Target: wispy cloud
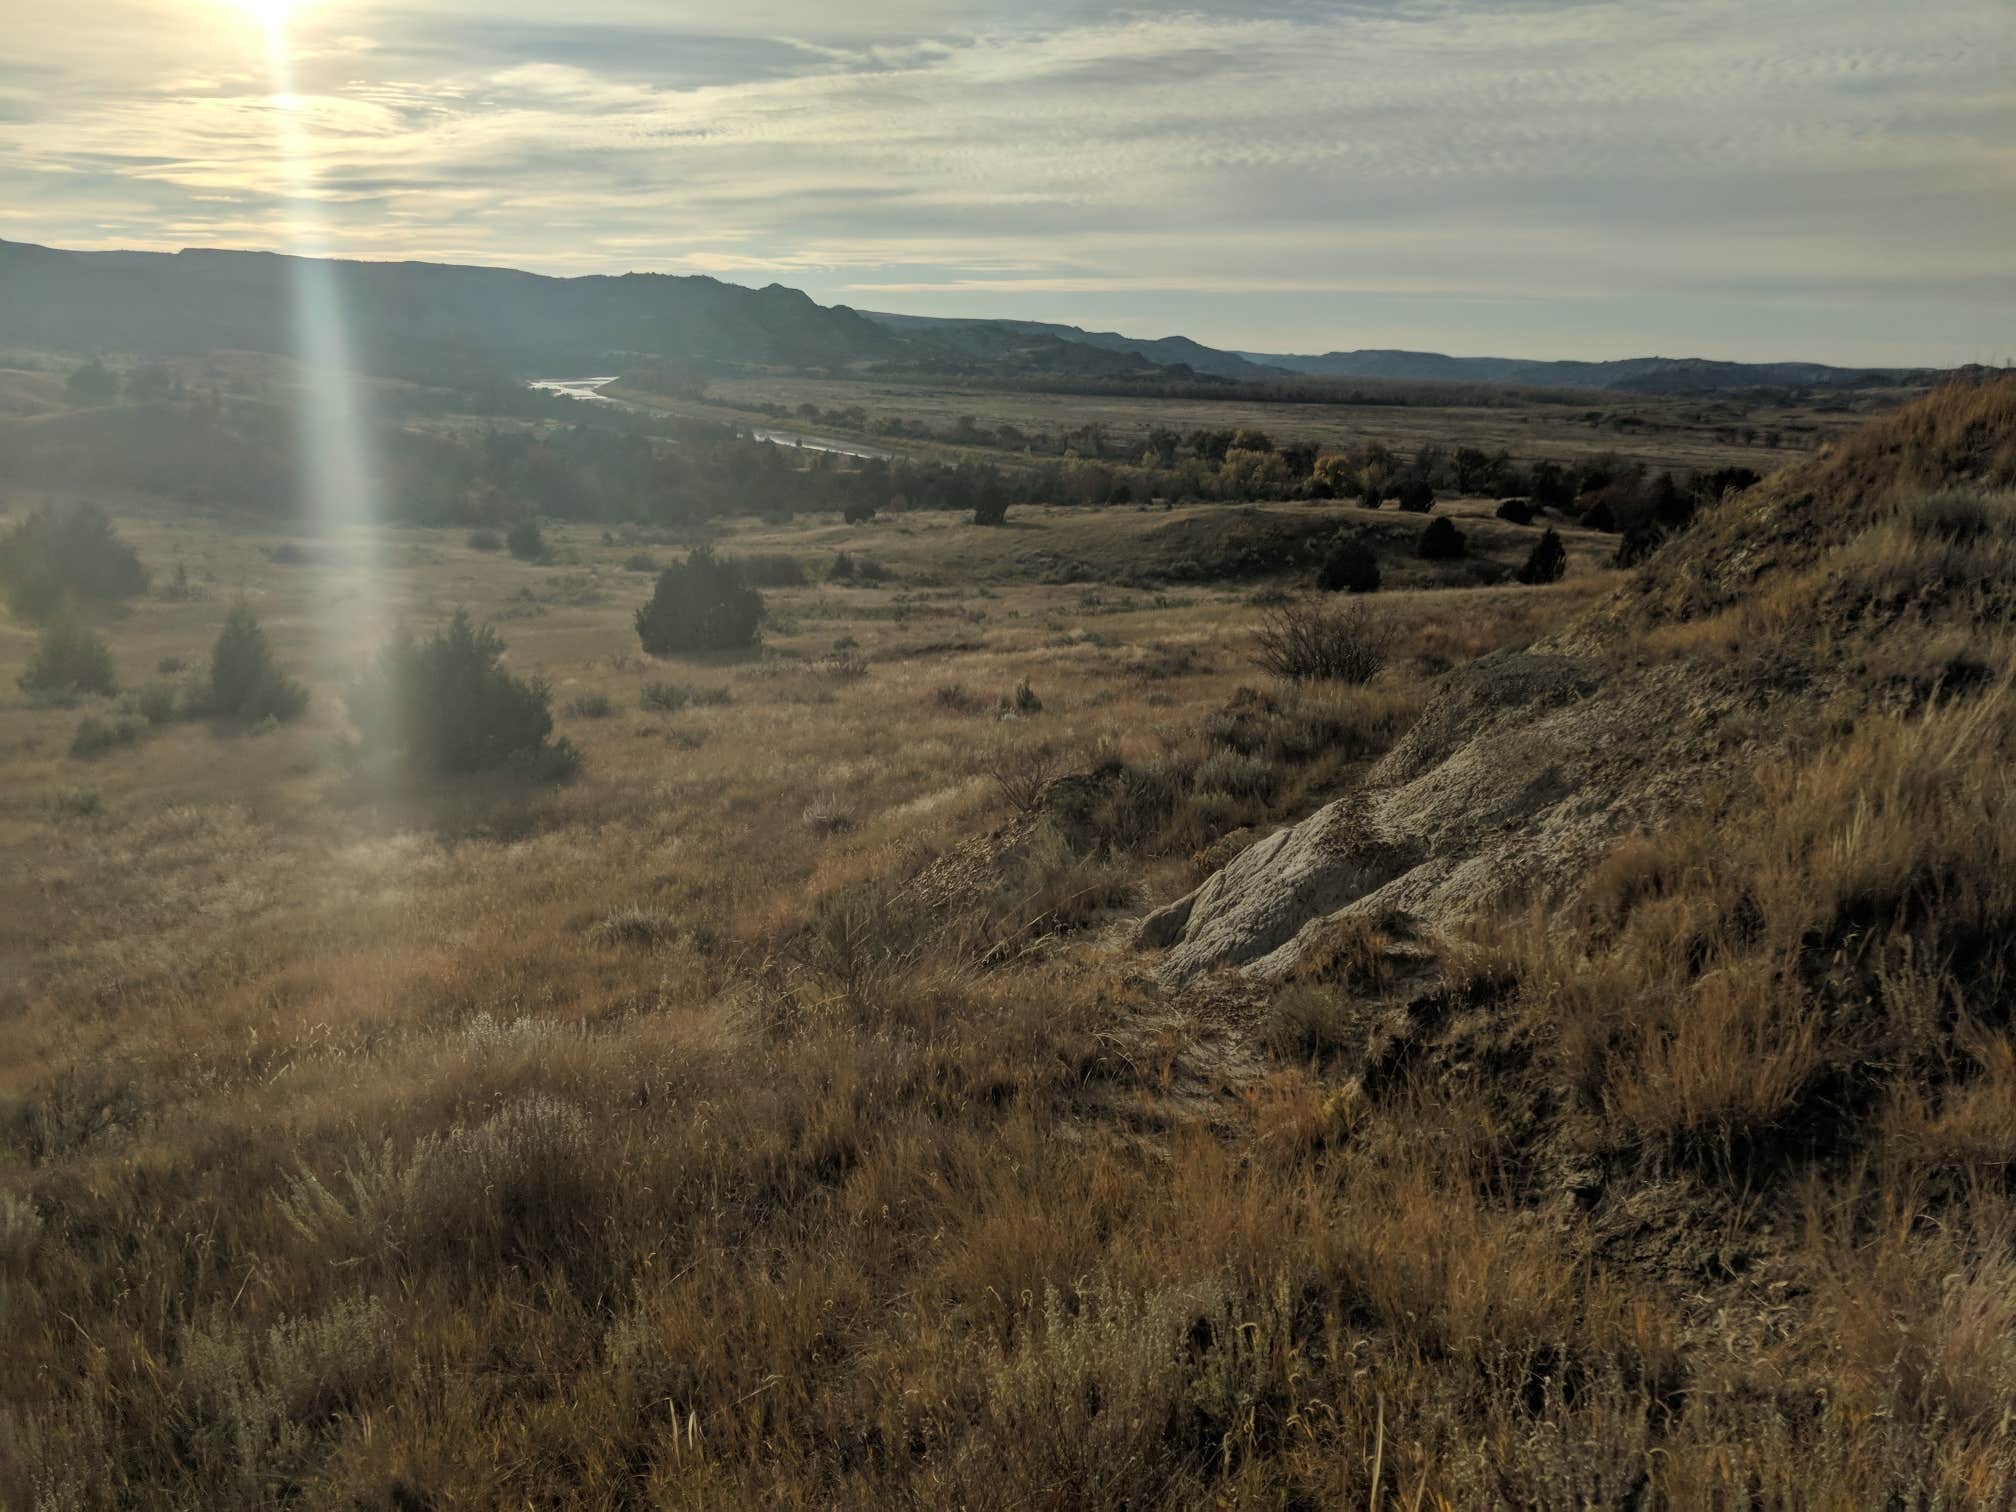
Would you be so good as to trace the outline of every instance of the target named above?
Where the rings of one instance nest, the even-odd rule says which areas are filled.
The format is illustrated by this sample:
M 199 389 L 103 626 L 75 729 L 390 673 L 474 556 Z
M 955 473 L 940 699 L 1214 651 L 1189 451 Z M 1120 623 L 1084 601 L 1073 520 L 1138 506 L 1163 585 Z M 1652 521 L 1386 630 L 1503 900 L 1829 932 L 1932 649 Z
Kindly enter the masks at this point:
M 981 294 L 1030 316 L 1098 310 L 1251 346 L 1265 343 L 1281 297 L 1314 295 L 1331 331 L 1292 321 L 1300 345 L 1457 344 L 1483 299 L 1517 310 L 1479 333 L 1526 351 L 1637 349 L 1653 336 L 1729 353 L 1808 334 L 1815 300 L 1842 306 L 1830 352 L 1876 360 L 1898 345 L 1872 300 L 1917 312 L 1926 346 L 1978 339 L 1983 314 L 2016 307 L 2016 31 L 2005 0 L 1649 0 L 1642 4 L 1569 3 L 1217 6 L 1181 14 L 1130 14 L 1088 4 L 1036 14 L 967 5 L 826 7 L 759 0 L 726 24 L 664 20 L 665 6 L 590 0 L 561 23 L 507 1 L 428 14 L 320 0 L 296 27 L 299 102 L 331 242 L 360 256 L 469 258 L 567 272 L 643 268 L 785 278 L 824 296 L 925 306 Z M 0 71 L 0 182 L 11 232 L 74 245 L 272 244 L 285 236 L 294 179 L 274 158 L 276 127 L 256 34 L 215 0 L 85 0 L 78 15 L 39 12 Z M 1414 334 L 1366 325 L 1405 299 Z M 1423 321 L 1420 302 L 1440 295 L 1452 313 Z M 1592 300 L 1610 305 L 1609 326 L 1587 325 Z M 94 47 L 116 25 L 127 46 Z

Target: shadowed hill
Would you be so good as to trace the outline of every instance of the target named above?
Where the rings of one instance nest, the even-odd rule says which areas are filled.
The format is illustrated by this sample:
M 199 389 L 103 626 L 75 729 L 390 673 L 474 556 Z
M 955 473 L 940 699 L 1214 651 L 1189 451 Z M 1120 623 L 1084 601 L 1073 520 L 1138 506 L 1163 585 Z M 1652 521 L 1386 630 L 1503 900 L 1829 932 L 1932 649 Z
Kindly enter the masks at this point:
M 507 269 L 411 263 L 330 262 L 327 266 L 359 367 L 382 373 L 437 374 L 478 370 L 584 372 L 607 370 L 639 354 L 719 363 L 835 366 L 887 357 L 901 350 L 901 342 L 848 308 L 819 306 L 801 292 L 776 285 L 754 290 L 708 278 L 648 274 L 560 279 Z M 181 353 L 231 349 L 296 355 L 293 303 L 303 260 L 265 253 L 189 249 L 173 255 L 135 252 L 80 253 L 0 242 L 0 340 L 67 349 Z
M 708 278 L 646 274 L 557 278 L 508 269 L 434 263 L 321 262 L 348 329 L 354 362 L 365 371 L 405 376 L 444 376 L 477 372 L 576 376 L 661 360 L 715 367 L 838 370 L 876 368 L 922 377 L 1087 382 L 1319 384 L 1324 379 L 1411 380 L 1685 393 L 1771 386 L 1839 387 L 1918 375 L 1800 363 L 1748 364 L 1657 357 L 1598 363 L 1455 357 L 1408 351 L 1364 351 L 1293 357 L 1221 351 L 1178 335 L 1148 340 L 1053 323 L 868 314 L 816 303 L 803 292 L 775 284 L 756 290 Z M 176 354 L 233 350 L 298 355 L 295 303 L 305 260 L 268 253 L 193 248 L 176 253 L 68 251 L 0 240 L 0 341 L 62 350 Z

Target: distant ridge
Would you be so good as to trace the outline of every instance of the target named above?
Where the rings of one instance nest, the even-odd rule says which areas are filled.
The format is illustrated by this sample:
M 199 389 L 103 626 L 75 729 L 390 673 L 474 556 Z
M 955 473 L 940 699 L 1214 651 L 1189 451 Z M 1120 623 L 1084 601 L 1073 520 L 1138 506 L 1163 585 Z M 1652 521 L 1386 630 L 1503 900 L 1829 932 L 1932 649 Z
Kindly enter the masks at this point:
M 1456 356 L 1398 349 L 1371 349 L 1303 355 L 1213 349 L 1185 337 L 1136 338 L 1067 325 L 1014 320 L 908 316 L 869 311 L 865 317 L 897 331 L 956 340 L 977 354 L 996 334 L 1041 333 L 1117 353 L 1131 353 L 1163 366 L 1180 366 L 1197 374 L 1246 381 L 1280 380 L 1292 376 L 1591 388 L 1641 392 L 1681 393 L 1764 387 L 1842 387 L 1923 378 L 1932 370 L 1897 368 L 1849 368 L 1809 362 L 1748 363 L 1657 356 L 1597 362 Z
M 1869 383 L 1888 383 L 1924 375 L 1929 370 L 1894 368 L 1848 368 L 1808 362 L 1745 363 L 1694 358 L 1645 357 L 1599 362 L 1448 356 L 1437 353 L 1371 349 L 1310 356 L 1240 353 L 1249 361 L 1312 376 L 1466 381 L 1525 385 L 1587 387 L 1648 392 L 1691 392 L 1752 387 L 1848 387 Z
M 821 307 L 802 292 L 779 285 L 754 290 L 708 278 L 644 274 L 557 279 L 510 269 L 418 263 L 328 262 L 359 366 L 398 374 L 476 368 L 584 373 L 647 358 L 801 366 L 837 365 L 896 356 L 902 343 L 846 307 Z M 294 271 L 302 260 L 271 253 L 198 249 L 174 253 L 65 251 L 0 241 L 0 340 L 65 349 L 172 353 L 228 349 L 288 353 L 294 351 Z
M 802 291 L 775 284 L 757 290 L 707 277 L 636 273 L 562 278 L 497 267 L 331 260 L 325 264 L 349 330 L 354 360 L 367 371 L 413 376 L 484 371 L 523 376 L 588 373 L 669 361 L 705 367 L 903 373 L 973 381 L 996 379 L 1174 384 L 1200 381 L 1306 385 L 1309 380 L 1424 380 L 1673 393 L 1765 387 L 1848 387 L 1923 378 L 1924 370 L 1845 368 L 1798 362 L 1756 364 L 1650 357 L 1607 362 L 1532 361 L 1391 350 L 1335 352 L 1312 356 L 1220 351 L 1179 335 L 1149 339 L 1037 321 L 907 316 L 820 305 Z M 295 348 L 293 303 L 301 260 L 274 253 L 208 249 L 78 252 L 0 240 L 0 341 L 72 351 L 166 354 L 232 349 L 292 354 Z

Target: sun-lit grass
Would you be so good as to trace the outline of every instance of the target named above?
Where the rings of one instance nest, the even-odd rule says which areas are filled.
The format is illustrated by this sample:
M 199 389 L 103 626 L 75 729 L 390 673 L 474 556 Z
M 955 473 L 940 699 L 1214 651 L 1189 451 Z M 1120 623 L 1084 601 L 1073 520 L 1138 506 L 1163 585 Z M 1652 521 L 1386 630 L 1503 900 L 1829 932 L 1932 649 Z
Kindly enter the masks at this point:
M 1994 1505 L 2011 1486 L 2008 1175 L 2016 1158 L 2016 1068 L 2003 1003 L 2016 901 L 2015 723 L 2005 682 L 1932 675 L 1981 597 L 1921 593 L 1922 623 L 1724 652 L 1763 688 L 1790 647 L 1829 696 L 1780 704 L 1785 735 L 1693 814 L 1612 844 L 1578 897 L 1429 940 L 1396 919 L 1335 926 L 1282 986 L 1220 980 L 1172 997 L 1126 947 L 1139 913 L 1194 886 L 1200 861 L 1332 796 L 1405 733 L 1445 665 L 1543 636 L 1617 581 L 1587 574 L 1545 589 L 1400 590 L 1368 601 L 1393 634 L 1387 666 L 1365 687 L 1269 686 L 1245 660 L 1252 587 L 1065 583 L 975 530 L 933 517 L 730 527 L 726 548 L 820 563 L 841 539 L 892 567 L 885 583 L 777 587 L 762 652 L 651 662 L 628 627 L 649 583 L 622 565 L 637 545 L 563 524 L 543 566 L 470 546 L 462 530 L 387 532 L 380 588 L 392 615 L 430 629 L 460 605 L 498 626 L 514 673 L 544 675 L 583 774 L 554 789 L 489 778 L 386 793 L 345 766 L 342 693 L 373 645 L 321 633 L 367 556 L 138 510 L 120 522 L 150 564 L 187 563 L 191 595 L 147 598 L 101 626 L 125 684 L 188 675 L 241 588 L 311 703 L 303 721 L 259 732 L 169 720 L 88 764 L 66 754 L 84 706 L 6 705 L 1 762 L 0 1119 L 0 1501 L 30 1505 L 1316 1505 Z M 1926 582 L 1962 582 L 1996 549 L 1958 510 L 1899 507 L 1841 532 L 1828 572 L 1880 593 L 1863 529 L 1908 531 Z M 1031 514 L 1030 532 L 1124 544 L 1160 517 Z M 1637 633 L 1589 652 L 1623 662 L 1700 653 Z M 1895 695 L 1850 702 L 1849 651 L 1898 678 Z M 33 655 L 33 634 L 2 624 L 0 690 Z

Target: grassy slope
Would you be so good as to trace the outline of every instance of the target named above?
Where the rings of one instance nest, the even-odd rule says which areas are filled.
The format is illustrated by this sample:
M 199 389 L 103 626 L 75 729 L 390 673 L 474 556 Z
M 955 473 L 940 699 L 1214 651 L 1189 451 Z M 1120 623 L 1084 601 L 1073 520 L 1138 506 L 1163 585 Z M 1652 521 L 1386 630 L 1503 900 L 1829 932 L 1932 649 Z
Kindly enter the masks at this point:
M 318 632 L 317 603 L 355 604 L 361 583 L 337 564 L 283 569 L 209 527 L 135 526 L 157 568 L 181 554 L 216 595 L 246 585 L 321 704 L 307 727 L 234 743 L 186 726 L 88 768 L 56 756 L 75 716 L 10 708 L 0 843 L 25 866 L 6 885 L 0 1344 L 0 1497 L 191 1504 L 1150 1505 L 1199 1501 L 1438 1505 L 1742 1497 L 1862 1505 L 1920 1485 L 1973 1505 L 2008 1492 L 2016 1056 L 2000 1013 L 2016 822 L 2001 774 L 2015 736 L 2003 691 L 1945 707 L 1851 699 L 1804 723 L 1791 753 L 1687 827 L 1620 847 L 1559 916 L 1492 920 L 1443 947 L 1442 986 L 1402 937 L 1355 934 L 1284 991 L 1158 995 L 1120 944 L 1126 916 L 1191 884 L 1214 836 L 1302 811 L 1396 734 L 1439 661 L 1525 640 L 1606 584 L 1382 596 L 1408 651 L 1373 689 L 1292 699 L 1238 726 L 1209 716 L 1242 680 L 1237 593 L 1046 586 L 1004 561 L 987 597 L 966 589 L 971 536 L 884 520 L 859 537 L 898 568 L 894 586 L 784 590 L 777 643 L 804 660 L 647 669 L 627 656 L 628 550 L 564 534 L 575 565 L 539 570 L 403 531 L 389 596 L 423 615 L 466 601 L 500 618 L 516 663 L 624 705 L 616 719 L 562 719 L 590 759 L 583 783 L 551 796 L 475 791 L 409 807 L 347 803 L 327 760 L 334 686 L 374 631 Z M 1764 718 L 1796 687 L 1857 688 L 1859 654 L 1919 674 L 2005 654 L 2007 505 L 1955 530 L 1950 509 L 1893 508 L 1876 456 L 1909 484 L 1955 463 L 1997 482 L 2005 398 L 1991 390 L 1925 437 L 1921 410 L 1806 478 L 1817 490 L 1866 469 L 1812 550 L 1731 605 L 1690 594 L 1593 618 L 1620 655 L 1754 665 Z M 1085 818 L 1016 820 L 965 888 L 899 886 L 1010 817 L 987 771 L 1028 772 L 1044 749 L 1122 763 Z M 162 655 L 198 656 L 222 604 L 146 605 L 109 633 L 130 681 Z M 1668 551 L 1701 584 L 1739 572 L 1746 537 L 1728 514 Z M 729 706 L 647 716 L 637 690 L 663 675 L 731 689 Z M 1046 707 L 1004 724 L 937 694 L 955 682 L 991 699 L 1027 676 Z M 46 797 L 72 783 L 102 792 L 100 817 L 53 818 Z M 823 797 L 852 827 L 819 839 L 801 815 Z M 8 683 L 29 649 L 12 633 L 0 649 Z

